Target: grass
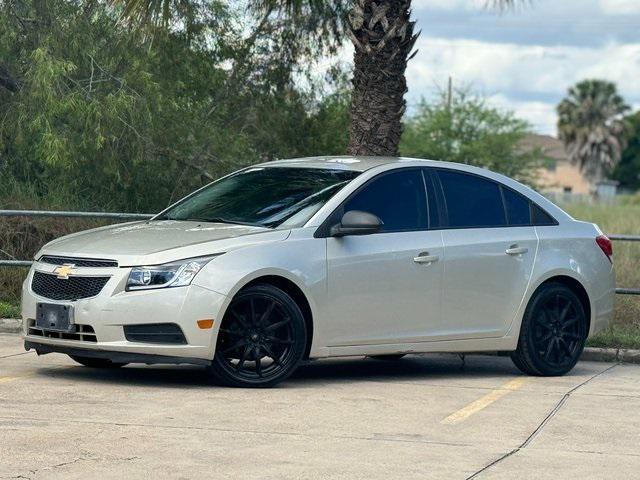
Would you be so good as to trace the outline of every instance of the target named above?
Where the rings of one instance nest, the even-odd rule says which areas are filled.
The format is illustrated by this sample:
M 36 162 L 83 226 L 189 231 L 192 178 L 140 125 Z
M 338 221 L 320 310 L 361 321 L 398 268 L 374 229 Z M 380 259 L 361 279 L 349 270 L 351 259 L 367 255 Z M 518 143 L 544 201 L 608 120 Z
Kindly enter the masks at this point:
M 0 302 L 0 318 L 20 318 L 20 310 L 19 306 L 4 302 Z
M 612 205 L 598 204 L 594 205 L 582 204 L 569 204 L 562 207 L 576 219 L 597 223 L 606 234 L 625 234 L 640 235 L 640 204 L 629 202 Z M 588 345 L 596 347 L 629 348 L 640 349 L 640 296 L 617 295 L 615 315 L 610 328 L 589 340 Z M 640 288 L 640 242 L 622 242 L 616 241 L 614 245 L 614 263 L 616 270 L 618 287 L 633 288 Z
M 612 325 L 610 328 L 596 335 L 588 340 L 588 346 L 592 347 L 613 348 L 640 349 L 640 329 L 636 326 Z

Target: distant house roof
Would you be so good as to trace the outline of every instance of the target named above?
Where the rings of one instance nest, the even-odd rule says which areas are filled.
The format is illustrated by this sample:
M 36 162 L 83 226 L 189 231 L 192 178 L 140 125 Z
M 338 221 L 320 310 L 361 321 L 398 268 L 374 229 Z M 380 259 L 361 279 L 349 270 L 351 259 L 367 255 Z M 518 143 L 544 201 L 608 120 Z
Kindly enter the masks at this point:
M 568 157 L 565 150 L 563 142 L 557 138 L 547 135 L 529 134 L 521 141 L 520 145 L 524 150 L 528 151 L 539 148 L 545 156 L 553 159 L 557 161 L 568 161 Z

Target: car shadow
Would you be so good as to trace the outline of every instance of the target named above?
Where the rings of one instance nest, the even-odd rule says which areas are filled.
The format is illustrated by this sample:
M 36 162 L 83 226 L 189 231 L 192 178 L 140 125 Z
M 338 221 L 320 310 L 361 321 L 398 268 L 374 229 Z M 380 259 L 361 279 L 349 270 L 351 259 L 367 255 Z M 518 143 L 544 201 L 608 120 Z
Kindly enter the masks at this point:
M 348 359 L 334 359 L 309 363 L 293 374 L 292 379 L 311 381 L 415 381 L 457 377 L 480 376 L 512 375 L 518 371 L 508 358 L 493 356 L 467 355 L 463 357 L 455 354 L 429 354 L 427 355 L 409 355 L 399 360 L 382 360 L 366 358 Z
M 475 378 L 516 375 L 520 373 L 509 359 L 504 357 L 475 355 L 465 356 L 464 360 L 457 354 L 429 354 L 427 355 L 409 355 L 400 360 L 378 360 L 360 357 L 320 360 L 301 365 L 288 380 L 282 383 L 281 387 L 289 388 L 345 382 L 360 382 L 383 381 L 392 383 L 405 382 L 417 382 L 426 380 Z M 205 369 L 201 367 L 185 365 L 158 365 L 150 366 L 135 364 L 118 369 L 95 369 L 71 364 L 67 366 L 43 367 L 38 369 L 38 374 L 79 382 L 98 382 L 169 388 L 210 388 L 212 383 Z

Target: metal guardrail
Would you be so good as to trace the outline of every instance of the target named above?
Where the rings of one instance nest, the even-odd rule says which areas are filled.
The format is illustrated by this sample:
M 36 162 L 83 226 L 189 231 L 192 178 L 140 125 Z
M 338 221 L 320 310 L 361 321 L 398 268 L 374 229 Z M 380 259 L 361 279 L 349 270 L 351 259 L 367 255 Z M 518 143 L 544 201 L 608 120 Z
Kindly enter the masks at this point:
M 20 260 L 0 260 L 0 267 L 2 266 L 19 267 L 29 267 L 31 266 L 33 262 L 32 261 Z
M 30 210 L 0 210 L 0 217 L 14 217 L 18 216 L 25 217 L 47 217 L 70 218 L 94 218 L 105 219 L 128 220 L 142 220 L 152 218 L 155 214 L 124 213 L 112 212 L 88 212 L 66 211 Z M 26 260 L 3 260 L 0 260 L 0 267 L 30 267 L 33 262 Z
M 81 218 L 97 218 L 120 219 L 147 219 L 152 218 L 154 214 L 123 213 L 103 212 L 86 212 L 64 211 L 23 210 L 0 210 L 0 217 L 24 216 L 31 217 L 50 217 Z
M 640 236 L 628 235 L 608 235 L 608 238 L 613 241 L 625 241 L 636 242 L 640 242 Z
M 148 219 L 153 217 L 153 214 L 124 213 L 102 212 L 86 212 L 64 211 L 23 210 L 22 210 L 0 210 L 0 217 L 24 216 L 35 217 L 53 217 L 76 218 L 103 218 L 124 220 L 129 219 Z M 30 267 L 33 262 L 25 260 L 0 260 L 0 267 Z M 619 235 L 613 234 L 608 237 L 613 241 L 619 241 L 640 242 L 640 236 L 628 235 Z M 640 295 L 640 289 L 624 288 L 616 288 L 616 293 L 626 295 Z

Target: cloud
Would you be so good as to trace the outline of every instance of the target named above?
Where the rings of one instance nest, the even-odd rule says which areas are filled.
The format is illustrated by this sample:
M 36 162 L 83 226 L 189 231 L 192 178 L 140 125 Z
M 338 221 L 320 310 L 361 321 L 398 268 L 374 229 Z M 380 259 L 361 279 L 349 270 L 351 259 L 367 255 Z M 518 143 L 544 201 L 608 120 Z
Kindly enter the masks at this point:
M 495 43 L 472 40 L 437 38 L 423 36 L 418 41 L 419 54 L 410 62 L 407 73 L 410 103 L 433 92 L 434 85 L 443 86 L 451 74 L 455 84 L 469 86 L 474 90 L 485 94 L 496 103 L 514 110 L 517 115 L 530 121 L 537 130 L 549 133 L 555 130 L 555 106 L 563 97 L 570 86 L 586 78 L 598 78 L 615 82 L 628 103 L 640 103 L 640 43 L 622 45 L 613 43 L 599 47 L 549 46 L 519 45 L 512 43 Z
M 640 1 L 636 0 L 599 0 L 599 4 L 600 8 L 603 12 L 608 15 L 619 15 L 640 14 Z
M 485 8 L 487 3 L 486 0 L 412 0 L 412 8 L 418 10 L 422 9 L 443 10 L 449 11 L 462 10 L 471 10 Z
M 502 94 L 494 94 L 487 98 L 489 104 L 501 110 L 510 111 L 515 112 L 518 117 L 527 121 L 535 132 L 551 135 L 556 135 L 557 131 L 556 125 L 557 121 L 557 117 L 554 104 L 536 101 L 524 101 L 512 99 Z
M 409 65 L 409 75 L 414 89 L 432 85 L 434 79 L 443 81 L 450 75 L 463 82 L 477 84 L 482 88 L 499 91 L 506 90 L 540 93 L 562 93 L 571 85 L 585 78 L 603 78 L 617 83 L 623 94 L 640 98 L 640 48 L 640 43 L 622 45 L 612 44 L 601 47 L 586 48 L 559 46 L 527 46 L 504 43 L 491 43 L 478 41 L 422 37 L 417 42 L 418 54 Z

